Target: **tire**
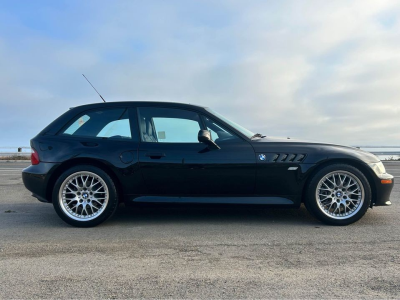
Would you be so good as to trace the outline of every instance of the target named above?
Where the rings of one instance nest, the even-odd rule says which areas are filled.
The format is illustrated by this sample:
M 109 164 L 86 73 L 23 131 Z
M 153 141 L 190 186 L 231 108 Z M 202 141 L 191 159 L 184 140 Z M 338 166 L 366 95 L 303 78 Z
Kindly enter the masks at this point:
M 304 202 L 308 211 L 318 219 L 326 224 L 340 226 L 348 225 L 357 221 L 364 215 L 370 206 L 371 200 L 371 187 L 366 177 L 360 170 L 353 166 L 345 164 L 334 164 L 325 167 L 318 171 L 311 179 L 306 187 L 306 192 Z
M 52 202 L 56 212 L 62 220 L 71 225 L 77 227 L 91 227 L 96 226 L 110 218 L 115 212 L 118 206 L 118 194 L 114 182 L 106 172 L 97 167 L 89 165 L 77 165 L 63 172 L 57 180 L 53 189 L 52 198 Z

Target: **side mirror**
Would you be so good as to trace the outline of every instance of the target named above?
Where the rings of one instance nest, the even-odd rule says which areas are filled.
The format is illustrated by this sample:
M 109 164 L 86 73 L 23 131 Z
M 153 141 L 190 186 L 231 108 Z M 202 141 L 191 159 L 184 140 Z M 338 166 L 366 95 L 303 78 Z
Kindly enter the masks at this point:
M 198 141 L 205 144 L 211 149 L 220 149 L 220 148 L 211 138 L 211 133 L 207 130 L 200 130 L 198 134 Z

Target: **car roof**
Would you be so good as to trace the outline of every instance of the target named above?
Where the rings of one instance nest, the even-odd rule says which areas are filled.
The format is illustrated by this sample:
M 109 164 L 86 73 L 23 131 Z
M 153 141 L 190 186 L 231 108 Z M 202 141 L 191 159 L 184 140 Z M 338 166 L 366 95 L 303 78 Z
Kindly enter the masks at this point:
M 110 102 L 101 102 L 81 105 L 79 106 L 73 107 L 70 109 L 83 108 L 87 109 L 94 108 L 104 107 L 121 106 L 161 106 L 159 105 L 165 106 L 180 107 L 184 108 L 184 107 L 188 108 L 192 107 L 193 108 L 205 108 L 204 106 L 196 105 L 185 103 L 176 102 L 154 101 L 114 101 Z
M 108 107 L 147 107 L 156 106 L 180 108 L 193 109 L 197 109 L 202 111 L 206 108 L 202 106 L 176 102 L 152 101 L 116 101 L 114 102 L 102 102 L 80 105 L 81 106 L 72 107 L 42 130 L 38 135 L 51 134 L 55 134 L 70 120 L 78 114 L 87 110 Z

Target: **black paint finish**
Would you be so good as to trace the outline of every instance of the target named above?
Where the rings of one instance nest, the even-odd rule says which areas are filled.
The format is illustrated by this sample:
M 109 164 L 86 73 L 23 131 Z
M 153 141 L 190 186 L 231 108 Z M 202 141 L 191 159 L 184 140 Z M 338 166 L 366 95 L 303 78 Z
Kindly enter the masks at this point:
M 365 173 L 373 188 L 375 205 L 383 205 L 387 202 L 393 185 L 382 185 L 379 178 L 367 164 L 380 161 L 376 156 L 358 149 L 337 145 L 269 137 L 251 139 L 202 107 L 186 104 L 158 102 L 112 102 L 86 105 L 71 109 L 58 118 L 31 140 L 31 146 L 38 152 L 41 162 L 37 165 L 31 166 L 23 170 L 23 180 L 26 187 L 40 200 L 51 202 L 51 193 L 55 179 L 66 169 L 78 164 L 92 164 L 104 169 L 117 184 L 121 200 L 144 202 L 232 203 L 265 204 L 296 206 L 301 204 L 304 188 L 310 175 L 324 165 L 334 162 L 343 162 L 355 165 Z M 201 143 L 176 143 L 142 142 L 140 136 L 137 107 L 175 108 L 195 112 L 202 116 L 216 121 L 237 138 L 217 141 L 219 149 L 212 149 Z M 131 140 L 66 136 L 59 134 L 84 112 L 104 108 L 122 108 L 128 111 L 132 136 Z

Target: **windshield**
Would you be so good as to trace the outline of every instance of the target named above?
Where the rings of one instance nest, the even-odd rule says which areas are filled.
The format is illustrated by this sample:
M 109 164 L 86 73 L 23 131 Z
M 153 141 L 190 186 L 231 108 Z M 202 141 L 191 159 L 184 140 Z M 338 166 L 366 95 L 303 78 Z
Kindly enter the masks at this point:
M 218 113 L 209 108 L 205 108 L 207 111 L 216 116 L 223 121 L 234 128 L 241 133 L 249 138 L 251 138 L 254 134 L 254 133 L 247 129 L 241 126 L 230 120 Z

